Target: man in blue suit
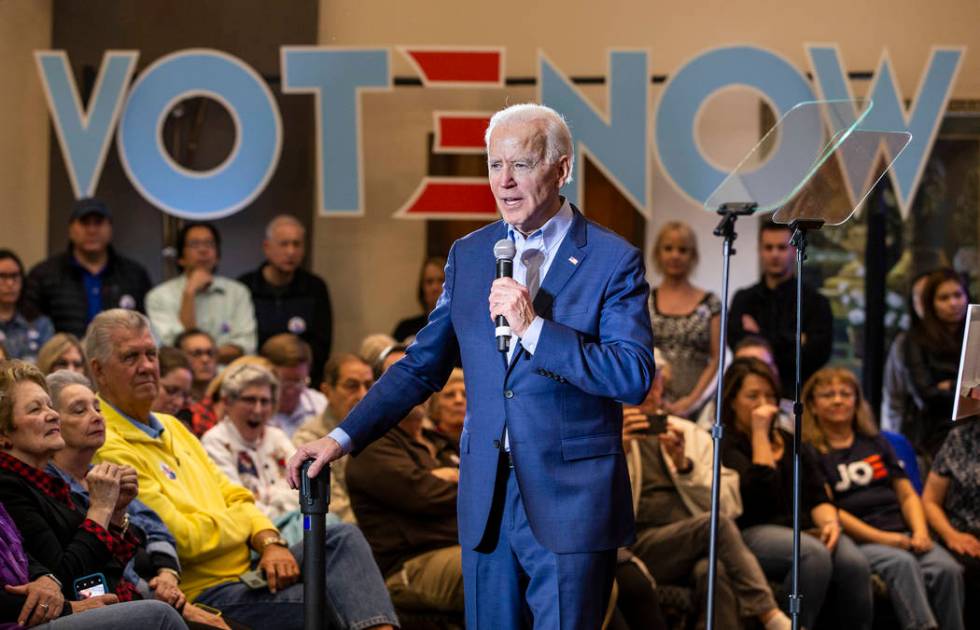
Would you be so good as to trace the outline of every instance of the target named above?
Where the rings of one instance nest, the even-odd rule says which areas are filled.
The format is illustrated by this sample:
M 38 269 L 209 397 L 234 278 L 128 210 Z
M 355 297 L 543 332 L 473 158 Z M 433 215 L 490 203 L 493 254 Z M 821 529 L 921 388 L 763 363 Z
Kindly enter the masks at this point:
M 295 484 L 303 460 L 316 458 L 309 474 L 314 477 L 324 465 L 348 452 L 356 453 L 398 423 L 412 407 L 442 388 L 459 356 L 464 369 L 468 407 L 460 445 L 458 516 L 463 565 L 467 629 L 493 630 L 519 627 L 592 629 L 600 627 L 613 580 L 616 549 L 634 541 L 630 491 L 621 439 L 622 402 L 639 403 L 646 395 L 654 370 L 651 328 L 646 303 L 648 291 L 641 252 L 607 230 L 585 219 L 558 191 L 572 174 L 573 152 L 570 131 L 561 116 L 549 108 L 531 104 L 510 107 L 494 115 L 486 132 L 490 186 L 503 219 L 456 241 L 449 253 L 443 294 L 405 357 L 393 365 L 331 435 L 300 448 L 290 461 L 291 481 Z M 507 238 L 515 243 L 514 278 L 495 279 L 494 243 Z M 513 334 L 507 354 L 496 351 L 494 317 L 504 315 Z

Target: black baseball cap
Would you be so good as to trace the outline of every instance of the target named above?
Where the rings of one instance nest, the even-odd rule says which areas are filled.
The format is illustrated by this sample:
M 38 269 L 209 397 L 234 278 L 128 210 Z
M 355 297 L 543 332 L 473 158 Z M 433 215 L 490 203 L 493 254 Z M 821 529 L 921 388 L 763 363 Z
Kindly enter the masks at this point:
M 74 202 L 70 216 L 70 222 L 82 219 L 87 216 L 92 215 L 98 215 L 110 221 L 112 220 L 112 216 L 106 204 L 101 200 L 94 198 L 79 199 Z

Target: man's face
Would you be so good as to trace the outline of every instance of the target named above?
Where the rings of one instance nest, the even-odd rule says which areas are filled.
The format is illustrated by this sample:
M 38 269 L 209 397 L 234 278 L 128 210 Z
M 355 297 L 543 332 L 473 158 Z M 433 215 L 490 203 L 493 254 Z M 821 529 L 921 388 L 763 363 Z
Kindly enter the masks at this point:
M 156 344 L 149 330 L 131 330 L 124 328 L 118 328 L 110 335 L 112 351 L 104 363 L 93 359 L 92 364 L 99 386 L 99 391 L 108 402 L 123 409 L 128 409 L 151 405 L 157 396 L 159 383 L 159 367 Z
M 75 250 L 81 253 L 93 255 L 105 252 L 112 239 L 112 223 L 105 217 L 98 214 L 89 214 L 72 221 L 69 225 L 69 239 Z
M 190 363 L 193 376 L 195 382 L 210 382 L 217 374 L 217 364 L 216 360 L 217 350 L 212 340 L 206 335 L 192 335 L 182 340 L 180 349 L 185 353 Z
M 494 129 L 488 147 L 488 160 L 489 182 L 499 211 L 505 221 L 526 235 L 541 227 L 560 207 L 559 189 L 569 177 L 569 158 L 563 157 L 554 163 L 546 161 L 547 140 L 543 123 L 539 121 L 504 123 Z
M 795 248 L 788 243 L 791 235 L 789 230 L 765 230 L 760 234 L 759 245 L 760 266 L 765 275 L 774 278 L 783 278 L 791 276 L 793 260 L 795 256 Z
M 278 366 L 274 369 L 280 382 L 279 411 L 289 414 L 295 410 L 299 402 L 300 396 L 309 384 L 309 363 L 301 363 L 295 366 Z
M 279 223 L 273 230 L 271 236 L 264 241 L 263 246 L 265 257 L 272 266 L 283 274 L 292 274 L 301 264 L 305 254 L 304 237 L 304 231 L 300 226 L 290 223 Z
M 195 226 L 187 232 L 183 250 L 178 261 L 185 271 L 200 268 L 213 272 L 219 260 L 218 256 L 217 245 L 211 230 L 203 226 Z
M 329 407 L 336 418 L 343 419 L 364 396 L 373 383 L 373 375 L 369 366 L 359 360 L 349 360 L 341 365 L 336 385 L 331 385 L 327 382 L 323 383 L 322 391 L 328 397 Z

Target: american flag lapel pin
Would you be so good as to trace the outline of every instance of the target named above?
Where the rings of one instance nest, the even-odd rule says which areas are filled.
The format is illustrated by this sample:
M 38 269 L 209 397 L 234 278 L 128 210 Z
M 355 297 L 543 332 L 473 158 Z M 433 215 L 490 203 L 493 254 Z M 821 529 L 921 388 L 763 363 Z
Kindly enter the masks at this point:
M 578 260 L 576 257 L 572 256 L 570 256 L 568 260 L 574 265 L 577 265 L 579 261 Z

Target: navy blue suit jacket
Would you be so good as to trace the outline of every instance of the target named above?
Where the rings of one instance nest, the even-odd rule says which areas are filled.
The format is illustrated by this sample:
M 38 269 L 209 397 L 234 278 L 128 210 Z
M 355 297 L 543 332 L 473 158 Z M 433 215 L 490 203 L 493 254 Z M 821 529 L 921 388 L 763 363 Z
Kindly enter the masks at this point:
M 575 209 L 573 222 L 534 300 L 535 312 L 545 320 L 533 357 L 518 345 L 509 364 L 497 349 L 487 300 L 495 274 L 494 242 L 507 236 L 507 225 L 500 220 L 457 241 L 449 251 L 443 294 L 405 357 L 393 365 L 340 425 L 352 439 L 355 454 L 400 421 L 413 406 L 441 388 L 461 355 L 467 394 L 467 414 L 462 434 L 458 515 L 461 544 L 473 549 L 480 543 L 488 522 L 506 423 L 517 479 L 531 528 L 539 542 L 556 553 L 590 552 L 613 549 L 632 542 L 634 531 L 630 489 L 622 446 L 622 402 L 640 403 L 648 391 L 654 370 L 652 332 L 646 303 L 648 292 L 641 253 L 618 236 L 588 220 Z

